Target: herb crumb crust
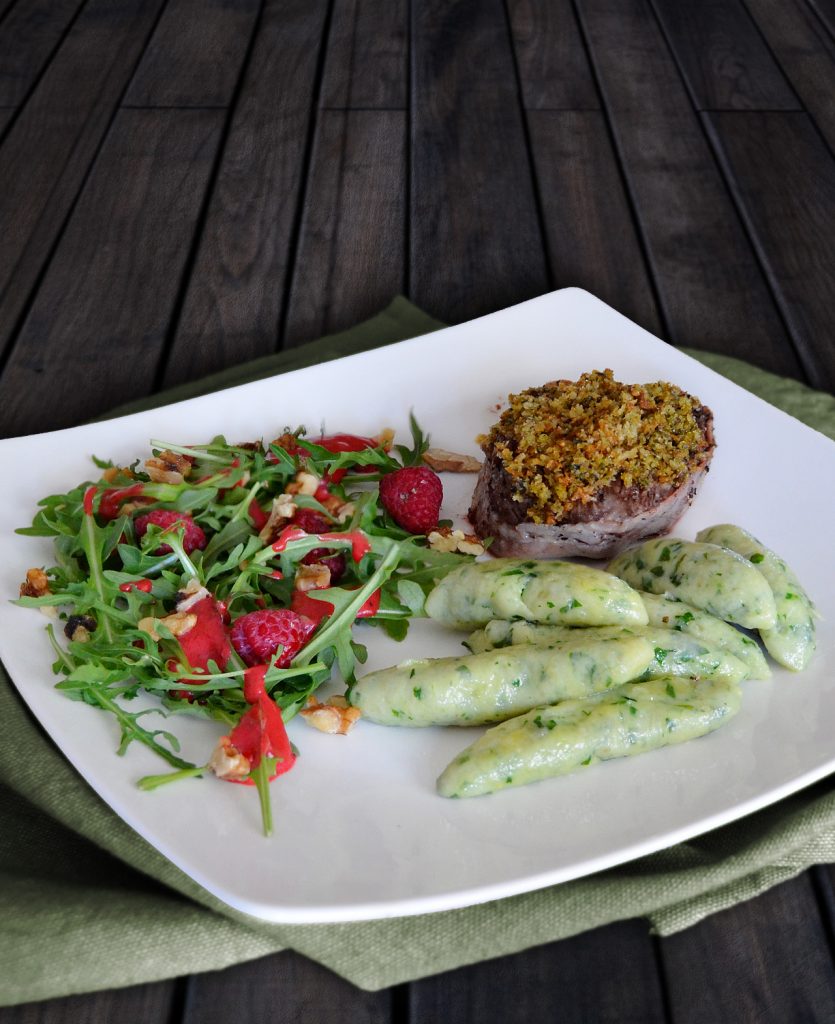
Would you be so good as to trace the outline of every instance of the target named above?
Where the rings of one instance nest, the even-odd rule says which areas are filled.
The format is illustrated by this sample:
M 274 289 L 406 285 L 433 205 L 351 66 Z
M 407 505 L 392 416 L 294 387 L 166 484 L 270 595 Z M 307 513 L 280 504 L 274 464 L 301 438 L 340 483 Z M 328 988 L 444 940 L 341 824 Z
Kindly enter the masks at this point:
M 701 402 L 672 383 L 661 381 L 644 384 L 624 384 L 615 380 L 611 369 L 584 373 L 577 381 L 557 380 L 509 396 L 509 406 L 488 434 L 477 439 L 485 453 L 497 456 L 513 483 L 513 500 L 527 503 L 527 519 L 537 524 L 554 525 L 578 506 L 591 502 L 601 490 L 615 484 L 643 490 L 659 485 L 678 487 L 705 459 L 712 447 L 700 421 Z

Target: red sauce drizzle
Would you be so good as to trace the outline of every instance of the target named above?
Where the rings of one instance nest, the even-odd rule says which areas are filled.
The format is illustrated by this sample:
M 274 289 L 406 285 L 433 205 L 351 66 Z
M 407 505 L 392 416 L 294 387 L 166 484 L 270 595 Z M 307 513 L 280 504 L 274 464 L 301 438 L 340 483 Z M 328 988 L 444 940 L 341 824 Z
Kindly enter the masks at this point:
M 248 703 L 253 704 L 257 703 L 264 692 L 264 680 L 267 669 L 267 665 L 256 665 L 246 670 L 244 677 L 244 696 Z
M 355 562 L 359 562 L 365 554 L 371 550 L 371 545 L 365 534 L 361 531 L 337 532 L 322 533 L 317 535 L 321 540 L 350 540 L 351 544 L 352 557 Z
M 116 489 L 108 489 L 102 492 L 99 508 L 99 515 L 104 519 L 109 521 L 117 518 L 120 514 L 120 504 L 131 497 L 141 495 L 143 490 L 143 484 L 139 483 L 128 487 Z
M 150 593 L 152 589 L 152 581 L 144 578 L 134 582 L 126 582 L 119 585 L 119 590 L 124 593 L 127 593 L 134 589 L 138 590 L 145 593 Z
M 305 531 L 295 527 L 287 527 L 281 531 L 278 538 L 272 545 L 272 549 L 277 553 L 283 552 L 286 548 L 287 544 L 293 541 L 306 538 L 310 535 Z

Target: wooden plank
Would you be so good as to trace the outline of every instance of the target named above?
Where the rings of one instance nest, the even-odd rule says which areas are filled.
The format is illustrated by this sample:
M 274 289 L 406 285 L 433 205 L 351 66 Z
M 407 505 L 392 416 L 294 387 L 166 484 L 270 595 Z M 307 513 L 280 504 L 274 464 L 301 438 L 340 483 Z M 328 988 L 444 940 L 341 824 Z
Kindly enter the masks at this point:
M 109 0 L 89 0 L 0 147 L 0 225 L 0 353 L 7 346 L 72 207 L 164 0 L 124 0 L 117 6 Z
M 661 327 L 643 254 L 637 237 L 603 115 L 598 111 L 561 111 L 537 110 L 528 112 L 528 123 L 538 182 L 550 260 L 555 285 L 583 287 L 650 331 L 659 335 Z
M 825 924 L 828 943 L 831 951 L 835 952 L 835 864 L 829 863 L 815 866 L 809 869 L 808 875 L 813 886 L 817 898 L 821 916 Z
M 835 389 L 835 346 L 831 343 L 835 326 L 835 208 L 831 199 L 835 193 L 835 162 L 808 117 L 802 113 L 761 112 L 742 115 L 718 112 L 705 117 L 738 203 L 743 212 L 810 382 L 820 388 Z
M 408 0 L 338 0 L 334 8 L 320 104 L 325 108 L 384 109 L 406 109 L 408 93 Z
M 73 425 L 130 398 L 150 393 L 222 126 L 221 111 L 126 110 L 119 113 L 27 317 L 0 382 L 0 432 L 18 434 Z
M 800 104 L 743 5 L 737 0 L 701 0 L 696 4 L 683 4 L 674 0 L 651 0 L 655 9 L 697 109 L 705 110 L 762 109 L 800 109 Z
M 308 1021 L 317 1024 L 388 1024 L 391 1020 L 391 998 L 387 992 L 365 992 L 317 964 L 293 952 L 287 951 L 220 971 L 197 975 L 190 980 L 181 1024 L 228 1024 L 232 1021 L 268 1021 L 272 1024 L 297 1024 Z
M 807 875 L 771 889 L 759 897 L 719 913 L 682 932 L 663 939 L 660 944 L 666 986 L 674 1024 L 715 1024 L 719 1021 L 802 1022 L 806 1024 L 823 1024 L 835 1020 L 835 976 L 825 934 Z
M 459 322 L 515 303 L 548 290 L 549 284 L 542 238 L 505 14 L 500 0 L 429 0 L 413 7 L 412 183 L 410 214 L 410 296 L 431 313 L 449 322 Z
M 835 2 L 832 0 L 806 0 L 826 27 L 831 35 L 835 38 Z
M 529 109 L 580 110 L 598 109 L 601 105 L 570 0 L 508 0 L 508 10 L 524 106 Z
M 0 27 L 15 5 L 18 0 L 0 0 Z
M 64 997 L 59 999 L 10 1007 L 0 1008 L 0 1024 L 100 1024 L 104 1021 L 142 1022 L 146 1024 L 166 1024 L 170 1020 L 175 998 L 176 982 L 160 982 L 110 991 Z
M 453 1021 L 457 1024 L 507 1024 L 512 1021 L 527 1024 L 588 1024 L 592 1021 L 635 1022 L 642 1024 L 662 1024 L 665 1020 L 662 995 L 654 953 L 646 922 L 633 921 L 615 924 L 521 953 L 482 963 L 413 983 L 410 987 L 410 1024 L 433 1024 L 437 1021 Z
M 268 0 L 236 107 L 164 379 L 166 384 L 178 383 L 276 350 L 297 215 L 306 171 L 307 137 L 315 105 L 317 61 L 326 23 L 327 0 Z
M 4 130 L 11 120 L 15 113 L 17 108 L 11 107 L 7 107 L 5 108 L 0 108 L 0 138 L 1 138 Z
M 673 343 L 731 354 L 781 374 L 801 376 L 801 370 L 756 259 L 706 139 L 646 0 L 578 0 L 578 7 L 619 154 L 652 269 L 668 338 Z
M 835 42 L 805 0 L 746 0 L 747 6 L 790 81 L 806 110 L 813 118 L 832 151 L 835 152 Z
M 4 20 L 0 29 L 0 106 L 16 106 L 22 102 L 55 50 L 80 7 L 83 0 L 29 0 L 15 5 Z
M 296 345 L 347 327 L 375 313 L 404 289 L 405 262 L 406 142 L 406 111 L 363 110 L 359 111 L 325 111 L 320 114 L 286 324 L 284 347 Z
M 260 5 L 258 0 L 170 0 L 148 45 L 125 97 L 125 105 L 133 106 L 228 106 L 232 98 L 257 18 Z

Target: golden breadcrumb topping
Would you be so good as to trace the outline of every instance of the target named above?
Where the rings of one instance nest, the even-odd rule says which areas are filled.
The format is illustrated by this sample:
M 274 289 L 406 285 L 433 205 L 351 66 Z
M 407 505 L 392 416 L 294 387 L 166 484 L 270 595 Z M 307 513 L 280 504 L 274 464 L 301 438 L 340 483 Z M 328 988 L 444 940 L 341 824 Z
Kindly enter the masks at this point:
M 619 383 L 608 369 L 583 374 L 578 381 L 559 380 L 509 396 L 509 407 L 487 434 L 477 438 L 486 454 L 496 454 L 515 483 L 514 500 L 531 502 L 527 515 L 533 522 L 550 525 L 562 519 L 574 505 L 591 501 L 600 490 L 614 484 L 645 489 L 653 485 L 679 485 L 700 464 L 711 447 L 696 415 L 702 404 L 673 384 L 661 381 L 642 385 Z

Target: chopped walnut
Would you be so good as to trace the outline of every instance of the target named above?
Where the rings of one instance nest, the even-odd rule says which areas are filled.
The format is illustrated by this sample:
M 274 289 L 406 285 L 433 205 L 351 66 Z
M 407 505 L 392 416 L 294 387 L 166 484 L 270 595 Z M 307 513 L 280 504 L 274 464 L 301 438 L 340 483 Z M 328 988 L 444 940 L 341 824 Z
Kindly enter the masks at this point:
M 290 521 L 296 513 L 297 507 L 291 494 L 283 493 L 274 498 L 268 520 L 259 533 L 259 539 L 266 544 L 272 541 L 277 535 L 280 529 Z
M 344 501 L 336 495 L 329 494 L 322 499 L 321 503 L 332 517 L 341 522 L 351 517 L 355 511 L 355 507 L 353 503 Z
M 145 469 L 152 481 L 161 483 L 176 484 L 182 484 L 191 471 L 192 465 L 191 461 L 187 456 L 165 450 L 157 457 L 147 459 L 144 464 Z
M 292 451 L 298 447 L 297 443 L 298 439 L 295 434 L 288 432 L 284 432 L 278 437 L 271 441 L 271 445 L 274 445 L 287 451 Z
M 219 740 L 208 762 L 208 766 L 219 778 L 229 780 L 242 780 L 249 776 L 251 769 L 250 762 L 232 743 L 228 736 L 223 736 Z
M 131 469 L 126 467 L 109 467 L 103 471 L 102 477 L 106 483 L 112 483 L 121 476 L 134 479 L 135 475 Z
M 139 496 L 136 500 L 127 502 L 121 505 L 119 511 L 120 515 L 131 515 L 136 511 L 141 509 L 150 504 L 154 504 L 154 499 L 149 497 L 145 498 Z
M 188 633 L 197 624 L 197 615 L 186 612 L 176 612 L 166 616 L 159 621 L 170 631 L 173 636 L 178 637 Z
M 156 642 L 160 641 L 160 637 L 155 628 L 157 620 L 152 617 L 144 617 L 137 622 L 137 629 L 147 634 Z
M 26 579 L 20 586 L 19 591 L 20 597 L 31 597 L 36 598 L 45 596 L 51 593 L 48 578 L 44 570 L 37 568 L 30 568 L 26 574 Z
M 140 620 L 137 625 L 138 629 L 150 635 L 153 640 L 159 642 L 160 636 L 156 629 L 157 624 L 161 624 L 176 638 L 189 632 L 197 624 L 197 615 L 189 613 L 176 612 L 159 619 L 147 617 Z
M 297 569 L 294 581 L 294 589 L 304 592 L 317 589 L 324 589 L 330 586 L 331 572 L 327 565 L 320 563 L 314 563 L 310 565 L 300 564 Z
M 308 724 L 325 733 L 345 735 L 361 716 L 360 709 L 348 706 L 346 701 L 343 697 L 333 696 L 325 703 L 320 703 L 313 697 L 308 698 L 307 706 L 299 713 Z
M 473 456 L 451 452 L 440 448 L 430 448 L 422 456 L 424 462 L 437 472 L 447 471 L 449 472 L 464 473 L 479 472 L 482 462 Z
M 316 475 L 305 471 L 301 471 L 297 473 L 294 481 L 287 485 L 286 489 L 288 494 L 300 494 L 308 496 L 314 496 L 321 483 L 321 479 Z
M 457 552 L 465 554 L 479 555 L 484 553 L 484 547 L 478 538 L 472 534 L 465 534 L 460 530 L 453 530 L 448 527 L 440 527 L 428 534 L 428 541 L 431 549 L 441 552 Z

